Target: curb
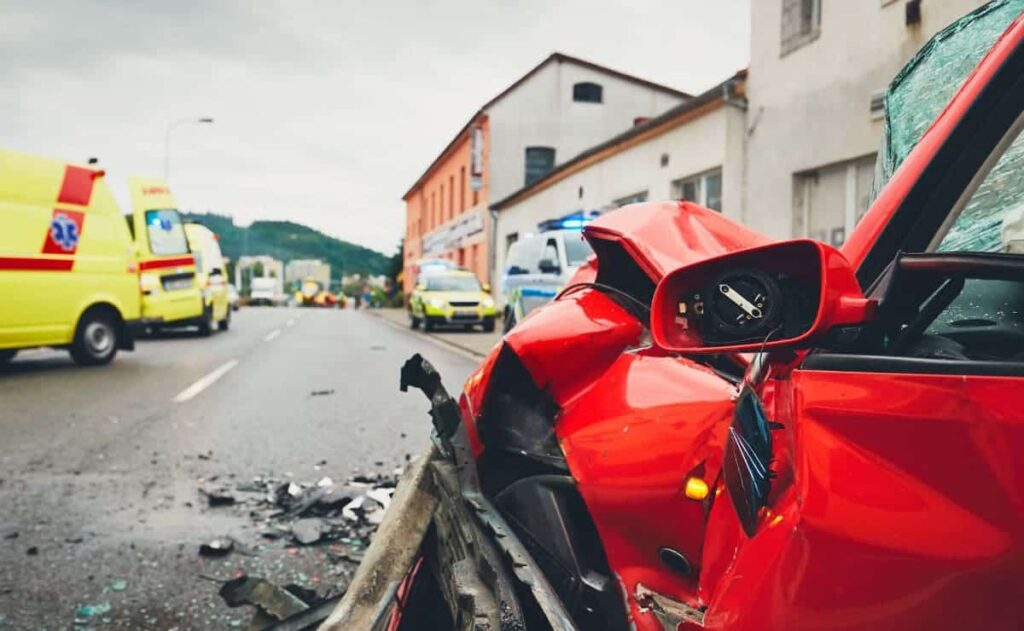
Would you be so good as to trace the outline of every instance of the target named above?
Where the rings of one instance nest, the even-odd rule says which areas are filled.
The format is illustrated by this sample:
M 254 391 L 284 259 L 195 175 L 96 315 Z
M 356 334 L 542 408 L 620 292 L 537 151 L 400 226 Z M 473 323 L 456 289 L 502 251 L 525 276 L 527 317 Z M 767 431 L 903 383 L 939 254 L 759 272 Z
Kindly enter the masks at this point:
M 488 354 L 458 343 L 446 338 L 425 332 L 418 332 L 416 336 L 430 341 L 436 344 L 469 356 L 475 360 L 485 359 Z M 413 334 L 407 327 L 400 325 L 381 314 L 376 312 L 380 310 L 370 309 L 364 311 L 391 327 L 409 334 Z

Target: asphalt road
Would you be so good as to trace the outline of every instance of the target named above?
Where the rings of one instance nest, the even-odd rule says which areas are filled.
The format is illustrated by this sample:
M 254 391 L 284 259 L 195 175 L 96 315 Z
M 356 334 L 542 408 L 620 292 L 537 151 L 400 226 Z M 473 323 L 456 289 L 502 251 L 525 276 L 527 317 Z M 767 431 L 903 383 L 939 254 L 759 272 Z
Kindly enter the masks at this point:
M 237 312 L 230 331 L 202 339 L 189 332 L 140 341 L 135 352 L 122 354 L 107 368 L 79 368 L 63 352 L 49 350 L 26 352 L 0 373 L 0 629 L 216 629 L 245 627 L 251 610 L 228 609 L 217 595 L 216 581 L 246 572 L 327 592 L 343 583 L 349 569 L 330 566 L 319 549 L 277 547 L 257 556 L 232 555 L 220 561 L 198 557 L 199 544 L 227 533 L 251 540 L 256 535 L 243 513 L 207 507 L 198 486 L 262 476 L 312 482 L 325 475 L 340 481 L 355 473 L 390 472 L 426 447 L 430 424 L 422 394 L 398 392 L 399 365 L 415 351 L 424 354 L 443 374 L 450 391 L 457 392 L 477 361 L 415 333 L 404 331 L 375 316 L 354 311 L 252 308 Z M 90 616 L 76 611 L 83 605 L 100 605 Z

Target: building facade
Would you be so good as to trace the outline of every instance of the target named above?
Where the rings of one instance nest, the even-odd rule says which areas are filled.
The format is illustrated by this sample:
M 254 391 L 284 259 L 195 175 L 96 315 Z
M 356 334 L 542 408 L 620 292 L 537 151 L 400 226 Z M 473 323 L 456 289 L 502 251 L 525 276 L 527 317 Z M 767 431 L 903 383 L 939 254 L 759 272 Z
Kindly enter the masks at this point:
M 726 81 L 658 116 L 583 151 L 554 169 L 544 177 L 515 191 L 494 203 L 496 259 L 501 270 L 509 247 L 518 239 L 538 230 L 538 223 L 569 215 L 598 214 L 629 204 L 649 200 L 688 199 L 739 220 L 742 214 L 743 192 L 743 145 L 745 129 L 745 72 L 740 72 Z M 500 271 L 494 279 L 500 283 Z
M 746 193 L 742 222 L 773 237 L 812 237 L 840 246 L 871 202 L 875 157 L 883 130 L 884 90 L 889 82 L 934 33 L 985 2 L 977 0 L 759 0 L 751 3 L 751 57 L 748 86 Z
M 490 282 L 493 266 L 493 219 L 488 210 L 489 203 L 545 176 L 559 164 L 612 135 L 630 128 L 637 119 L 651 118 L 690 98 L 688 94 L 566 55 L 554 53 L 480 109 L 403 196 L 406 206 L 405 256 L 403 278 L 405 294 L 411 293 L 416 276 L 415 263 L 422 258 L 441 258 L 451 260 L 473 271 L 482 282 Z

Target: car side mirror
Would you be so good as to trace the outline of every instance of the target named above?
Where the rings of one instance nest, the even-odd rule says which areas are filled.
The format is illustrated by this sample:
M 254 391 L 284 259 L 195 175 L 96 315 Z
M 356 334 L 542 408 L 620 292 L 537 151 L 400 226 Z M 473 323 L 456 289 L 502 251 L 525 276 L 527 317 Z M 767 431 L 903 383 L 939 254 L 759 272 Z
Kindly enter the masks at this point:
M 658 285 L 652 301 L 651 332 L 654 343 L 665 351 L 687 353 L 754 352 L 775 347 L 806 347 L 835 327 L 860 324 L 872 318 L 877 302 L 864 297 L 853 270 L 838 249 L 810 238 L 779 242 L 726 254 L 680 268 L 666 275 Z
M 506 273 L 508 275 L 519 275 L 528 274 L 530 270 L 515 265 L 511 265 L 508 269 Z
M 215 268 L 210 271 L 209 276 L 213 277 L 214 276 L 223 276 L 223 270 L 219 268 Z
M 554 261 L 550 259 L 541 259 L 538 263 L 538 269 L 543 274 L 557 274 L 561 272 L 559 265 Z

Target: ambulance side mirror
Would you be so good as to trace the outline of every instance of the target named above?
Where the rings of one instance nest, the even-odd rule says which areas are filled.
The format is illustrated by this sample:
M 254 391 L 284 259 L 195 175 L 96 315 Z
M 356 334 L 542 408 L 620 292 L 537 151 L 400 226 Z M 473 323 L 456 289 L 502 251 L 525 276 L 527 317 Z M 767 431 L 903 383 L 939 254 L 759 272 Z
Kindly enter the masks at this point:
M 865 299 L 852 268 L 839 251 L 829 245 L 808 239 L 779 242 L 730 253 L 678 269 L 665 276 L 658 285 L 652 302 L 651 329 L 653 341 L 658 347 L 672 352 L 691 353 L 752 352 L 777 347 L 806 347 L 836 327 L 863 323 L 873 317 L 876 301 Z

